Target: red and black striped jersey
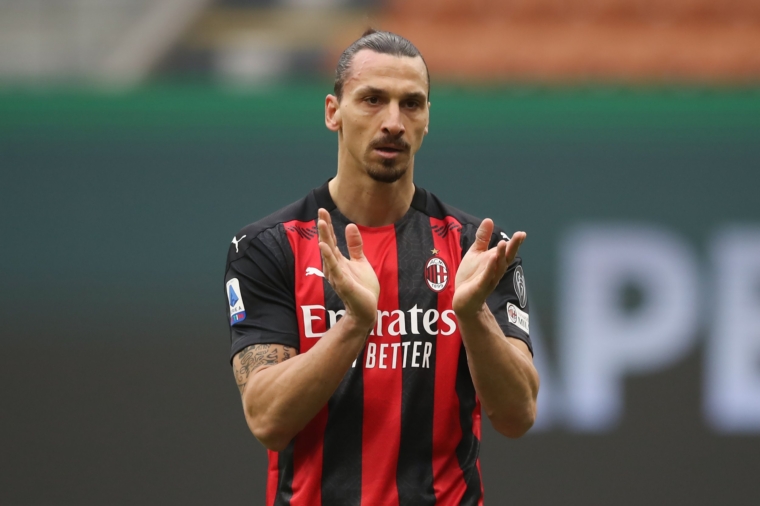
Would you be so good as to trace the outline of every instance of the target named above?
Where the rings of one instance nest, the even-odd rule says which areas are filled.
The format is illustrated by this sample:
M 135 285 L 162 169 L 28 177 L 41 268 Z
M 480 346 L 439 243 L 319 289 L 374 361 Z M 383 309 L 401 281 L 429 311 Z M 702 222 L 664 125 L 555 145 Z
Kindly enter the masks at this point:
M 429 192 L 417 187 L 409 210 L 396 224 L 373 228 L 360 226 L 365 254 L 377 275 L 381 286 L 377 322 L 362 351 L 327 404 L 282 452 L 270 452 L 266 506 L 312 506 L 359 505 L 372 506 L 479 505 L 483 496 L 478 456 L 481 433 L 481 413 L 455 316 L 451 308 L 456 273 L 463 255 L 473 242 L 480 220 L 446 205 Z M 296 348 L 305 354 L 344 313 L 344 306 L 323 275 L 316 227 L 317 209 L 323 207 L 330 212 L 341 252 L 346 256 L 345 227 L 349 222 L 337 209 L 325 184 L 293 204 L 239 231 L 229 248 L 225 280 L 227 313 L 231 326 L 231 357 L 251 344 L 276 343 Z M 520 258 L 512 264 L 487 302 L 504 333 L 530 344 L 527 295 Z M 490 246 L 508 236 L 496 228 Z

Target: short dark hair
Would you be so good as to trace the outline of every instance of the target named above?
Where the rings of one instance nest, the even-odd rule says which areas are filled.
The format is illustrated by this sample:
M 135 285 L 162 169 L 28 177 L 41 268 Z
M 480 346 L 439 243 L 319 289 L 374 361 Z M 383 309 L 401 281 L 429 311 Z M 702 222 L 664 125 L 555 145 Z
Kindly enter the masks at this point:
M 403 37 L 387 31 L 380 31 L 370 28 L 357 40 L 348 47 L 341 55 L 338 61 L 334 85 L 334 93 L 338 100 L 342 99 L 343 85 L 350 72 L 353 58 L 356 53 L 364 49 L 368 49 L 377 53 L 393 55 L 393 56 L 420 57 L 425 65 L 428 84 L 428 96 L 430 92 L 430 77 L 426 62 L 419 51 L 410 41 Z

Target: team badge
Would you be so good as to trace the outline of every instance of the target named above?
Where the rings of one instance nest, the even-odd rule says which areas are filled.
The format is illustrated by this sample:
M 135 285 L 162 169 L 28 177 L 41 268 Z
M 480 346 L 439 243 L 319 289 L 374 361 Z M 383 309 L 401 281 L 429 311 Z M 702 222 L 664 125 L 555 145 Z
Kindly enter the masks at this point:
M 425 277 L 428 287 L 435 292 L 441 292 L 446 286 L 448 281 L 449 275 L 448 269 L 446 263 L 440 257 L 433 257 L 428 260 L 425 269 Z
M 245 319 L 246 315 L 238 280 L 237 278 L 232 278 L 226 283 L 226 287 L 229 305 L 230 315 L 230 325 L 234 325 Z
M 507 313 L 509 322 L 515 325 L 527 333 L 529 333 L 529 315 L 520 309 L 515 305 L 511 303 L 507 303 Z
M 521 266 L 516 266 L 514 273 L 514 289 L 519 301 L 520 308 L 525 308 L 527 301 L 527 294 L 525 280 L 523 270 Z

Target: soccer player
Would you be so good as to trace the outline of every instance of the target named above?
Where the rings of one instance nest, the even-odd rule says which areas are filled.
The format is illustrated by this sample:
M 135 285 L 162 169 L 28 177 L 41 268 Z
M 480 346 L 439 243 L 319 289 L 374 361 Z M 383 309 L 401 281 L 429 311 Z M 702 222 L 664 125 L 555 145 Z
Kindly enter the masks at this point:
M 423 57 L 409 41 L 392 33 L 369 31 L 343 52 L 337 67 L 334 94 L 325 98 L 325 123 L 338 137 L 338 175 L 293 204 L 242 229 L 231 241 L 227 262 L 225 284 L 231 330 L 231 357 L 248 427 L 270 452 L 266 506 L 479 505 L 483 500 L 479 460 L 481 405 L 498 433 L 519 438 L 534 424 L 539 379 L 532 360 L 526 287 L 518 249 L 527 234 L 517 231 L 511 239 L 488 219 L 481 221 L 441 202 L 435 195 L 413 184 L 414 157 L 429 129 L 429 76 Z

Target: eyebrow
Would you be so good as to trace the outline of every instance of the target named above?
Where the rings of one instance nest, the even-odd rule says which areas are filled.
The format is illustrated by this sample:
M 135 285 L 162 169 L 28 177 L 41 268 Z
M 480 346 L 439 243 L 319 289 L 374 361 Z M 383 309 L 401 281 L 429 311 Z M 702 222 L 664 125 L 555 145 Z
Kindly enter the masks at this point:
M 408 99 L 412 99 L 417 100 L 421 102 L 425 102 L 426 100 L 426 96 L 424 93 L 420 92 L 414 92 L 405 95 L 405 99 L 410 100 Z
M 360 95 L 371 94 L 385 96 L 388 94 L 385 90 L 371 86 L 367 85 L 358 89 L 356 93 Z M 411 92 L 403 95 L 405 100 L 415 99 L 421 102 L 426 102 L 426 95 L 421 92 Z

